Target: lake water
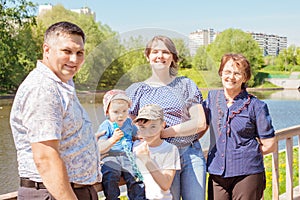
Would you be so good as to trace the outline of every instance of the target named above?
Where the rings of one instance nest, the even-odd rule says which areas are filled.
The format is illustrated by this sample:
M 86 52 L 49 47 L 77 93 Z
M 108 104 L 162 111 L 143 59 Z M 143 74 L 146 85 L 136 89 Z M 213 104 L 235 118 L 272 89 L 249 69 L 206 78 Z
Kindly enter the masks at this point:
M 0 184 L 0 194 L 16 191 L 18 187 L 19 182 L 17 169 L 16 152 L 10 128 L 9 123 L 9 115 L 11 107 L 12 99 L 1 99 L 0 102 Z M 268 104 L 273 123 L 276 130 L 300 124 L 300 93 L 296 90 L 284 90 L 273 92 L 266 91 L 258 92 L 249 92 L 253 93 Z M 93 124 L 94 131 L 96 132 L 98 125 L 104 120 L 102 106 L 100 103 L 101 95 L 89 95 L 85 94 L 80 96 L 80 99 L 83 105 L 89 114 Z M 209 135 L 206 133 L 200 141 L 204 149 L 208 147 Z M 284 144 L 280 143 L 280 149 L 284 148 Z M 294 141 L 296 145 L 296 137 Z

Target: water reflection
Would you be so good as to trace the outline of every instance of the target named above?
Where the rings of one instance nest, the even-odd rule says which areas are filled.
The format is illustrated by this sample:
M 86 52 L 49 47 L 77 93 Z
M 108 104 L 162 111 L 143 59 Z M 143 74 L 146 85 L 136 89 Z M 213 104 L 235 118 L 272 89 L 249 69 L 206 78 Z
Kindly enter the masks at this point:
M 13 140 L 10 127 L 9 124 L 9 119 L 10 107 L 8 103 L 10 101 L 6 100 L 2 102 L 6 105 L 0 107 L 0 140 L 0 178 L 1 182 L 0 187 L 0 194 L 2 194 L 8 192 L 15 191 L 18 187 L 18 179 L 17 168 L 16 151 Z M 11 100 L 10 103 L 12 102 Z

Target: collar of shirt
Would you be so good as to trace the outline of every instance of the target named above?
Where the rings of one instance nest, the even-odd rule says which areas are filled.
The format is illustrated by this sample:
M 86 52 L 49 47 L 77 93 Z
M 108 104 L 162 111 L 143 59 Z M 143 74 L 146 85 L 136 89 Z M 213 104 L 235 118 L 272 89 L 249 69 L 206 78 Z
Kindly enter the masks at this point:
M 73 93 L 75 91 L 75 87 L 74 84 L 73 79 L 71 79 L 66 83 L 62 82 L 61 79 L 59 79 L 51 69 L 44 64 L 43 64 L 41 60 L 38 60 L 37 63 L 37 70 L 39 71 L 46 76 L 55 81 L 61 84 L 65 89 L 69 90 L 70 93 Z

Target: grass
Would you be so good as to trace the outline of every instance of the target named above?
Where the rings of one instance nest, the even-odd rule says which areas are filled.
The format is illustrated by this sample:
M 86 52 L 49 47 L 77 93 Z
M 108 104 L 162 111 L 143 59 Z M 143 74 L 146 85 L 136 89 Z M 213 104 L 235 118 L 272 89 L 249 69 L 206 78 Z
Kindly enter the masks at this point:
M 265 80 L 263 84 L 256 87 L 254 88 L 281 88 L 279 86 L 275 85 L 270 82 L 266 81 Z
M 197 86 L 201 88 L 202 87 L 206 87 L 208 86 L 205 78 L 203 75 L 203 71 L 199 71 L 193 68 L 183 68 L 179 70 L 178 73 L 179 76 L 185 76 L 191 79 L 195 82 Z

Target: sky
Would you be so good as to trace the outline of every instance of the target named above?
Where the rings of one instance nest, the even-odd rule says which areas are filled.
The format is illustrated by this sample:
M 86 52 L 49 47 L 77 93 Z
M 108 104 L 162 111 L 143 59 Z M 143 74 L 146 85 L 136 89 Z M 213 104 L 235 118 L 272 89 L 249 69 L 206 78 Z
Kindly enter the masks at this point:
M 218 32 L 230 28 L 240 29 L 247 32 L 253 32 L 278 35 L 287 37 L 288 42 L 288 46 L 293 44 L 300 47 L 300 0 L 253 0 L 249 1 L 235 0 L 152 0 L 148 1 L 144 0 L 85 0 L 81 1 L 75 0 L 31 0 L 32 2 L 40 4 L 49 3 L 53 5 L 61 4 L 67 9 L 78 9 L 86 6 L 96 13 L 96 21 L 109 26 L 112 30 L 122 34 L 133 31 L 150 28 L 154 28 L 171 31 L 187 37 L 190 33 L 199 29 L 207 29 L 211 28 Z

